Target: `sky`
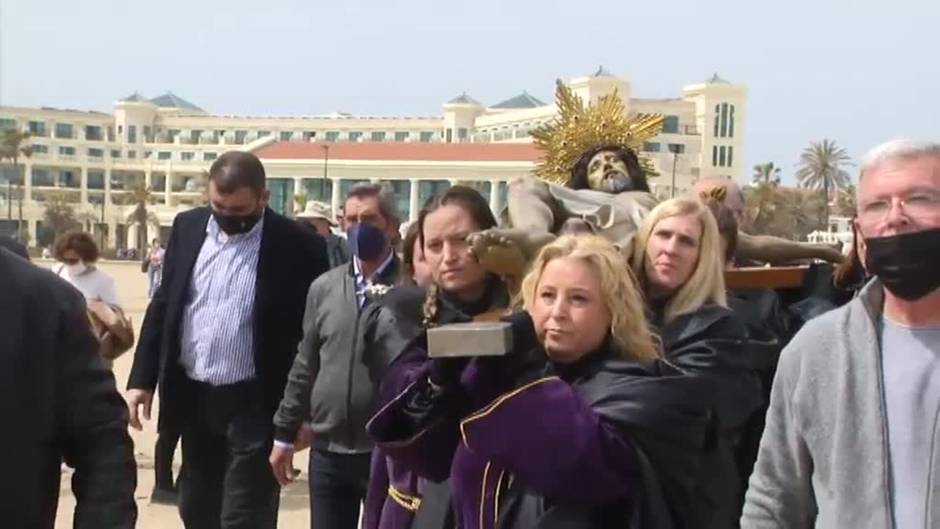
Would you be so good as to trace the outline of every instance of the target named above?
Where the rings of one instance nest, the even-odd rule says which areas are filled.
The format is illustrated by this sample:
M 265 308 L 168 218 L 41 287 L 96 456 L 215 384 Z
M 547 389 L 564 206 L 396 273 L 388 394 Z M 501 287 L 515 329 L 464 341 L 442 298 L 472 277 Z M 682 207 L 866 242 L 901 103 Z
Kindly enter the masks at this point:
M 749 90 L 744 158 L 748 177 L 754 164 L 775 161 L 789 183 L 800 153 L 811 141 L 832 138 L 857 160 L 872 146 L 896 136 L 940 140 L 940 0 L 794 0 L 771 2 L 763 0 L 580 1 L 528 0 L 343 0 L 327 3 L 316 0 L 168 0 L 147 3 L 130 0 L 0 0 L 0 105 L 57 107 L 112 112 L 114 101 L 137 91 L 152 98 L 169 90 L 213 113 L 249 115 L 315 115 L 337 111 L 374 115 L 441 115 L 443 103 L 463 92 L 489 105 L 526 91 L 545 101 L 552 99 L 553 81 L 590 74 L 600 66 L 632 82 L 634 97 L 679 97 L 683 86 L 705 80 L 715 73 Z

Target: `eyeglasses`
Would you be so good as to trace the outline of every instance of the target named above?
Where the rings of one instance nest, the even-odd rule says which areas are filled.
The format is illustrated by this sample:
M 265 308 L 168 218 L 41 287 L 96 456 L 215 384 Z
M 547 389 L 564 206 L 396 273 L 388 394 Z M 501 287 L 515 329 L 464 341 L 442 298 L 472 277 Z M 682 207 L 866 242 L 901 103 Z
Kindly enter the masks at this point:
M 925 218 L 940 213 L 940 192 L 917 192 L 903 198 L 880 199 L 860 204 L 859 209 L 859 218 L 867 223 L 882 222 L 888 215 L 896 203 L 906 217 L 913 219 Z

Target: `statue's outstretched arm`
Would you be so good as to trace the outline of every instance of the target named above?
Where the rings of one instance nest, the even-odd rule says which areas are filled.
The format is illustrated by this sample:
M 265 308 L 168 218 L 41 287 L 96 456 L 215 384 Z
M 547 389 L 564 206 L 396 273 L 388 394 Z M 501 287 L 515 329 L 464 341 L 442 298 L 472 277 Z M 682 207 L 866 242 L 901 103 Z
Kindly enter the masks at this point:
M 841 263 L 843 256 L 839 251 L 827 245 L 799 242 L 771 236 L 747 234 L 739 231 L 738 238 L 737 255 L 745 259 L 779 265 L 807 259 L 822 259 L 834 263 Z

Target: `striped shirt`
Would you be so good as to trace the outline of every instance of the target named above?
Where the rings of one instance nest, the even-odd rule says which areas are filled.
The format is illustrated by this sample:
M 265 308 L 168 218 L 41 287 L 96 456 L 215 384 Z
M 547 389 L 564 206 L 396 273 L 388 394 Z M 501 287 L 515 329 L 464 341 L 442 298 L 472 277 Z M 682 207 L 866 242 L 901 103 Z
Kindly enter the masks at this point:
M 220 229 L 214 217 L 210 216 L 206 229 L 206 236 L 196 261 L 189 287 L 188 300 L 183 315 L 180 364 L 191 379 L 217 386 L 249 380 L 255 378 L 253 316 L 256 276 L 263 225 L 263 218 L 248 233 L 230 236 Z

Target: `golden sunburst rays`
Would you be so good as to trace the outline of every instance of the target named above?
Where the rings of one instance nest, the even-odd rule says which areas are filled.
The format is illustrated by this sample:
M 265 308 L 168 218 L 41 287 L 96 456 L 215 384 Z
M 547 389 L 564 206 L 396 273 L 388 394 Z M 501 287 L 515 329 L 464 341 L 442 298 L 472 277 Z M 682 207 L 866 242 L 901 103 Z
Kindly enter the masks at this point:
M 638 154 L 641 165 L 649 177 L 655 175 L 651 161 L 640 155 L 644 143 L 661 132 L 664 118 L 661 114 L 638 114 L 627 116 L 622 99 L 617 92 L 599 98 L 595 105 L 585 105 L 581 98 L 559 79 L 556 83 L 556 102 L 559 114 L 554 120 L 531 131 L 534 142 L 543 152 L 543 157 L 535 169 L 536 176 L 546 181 L 565 185 L 570 177 L 571 171 L 579 156 L 590 148 L 604 144 L 626 145 Z

